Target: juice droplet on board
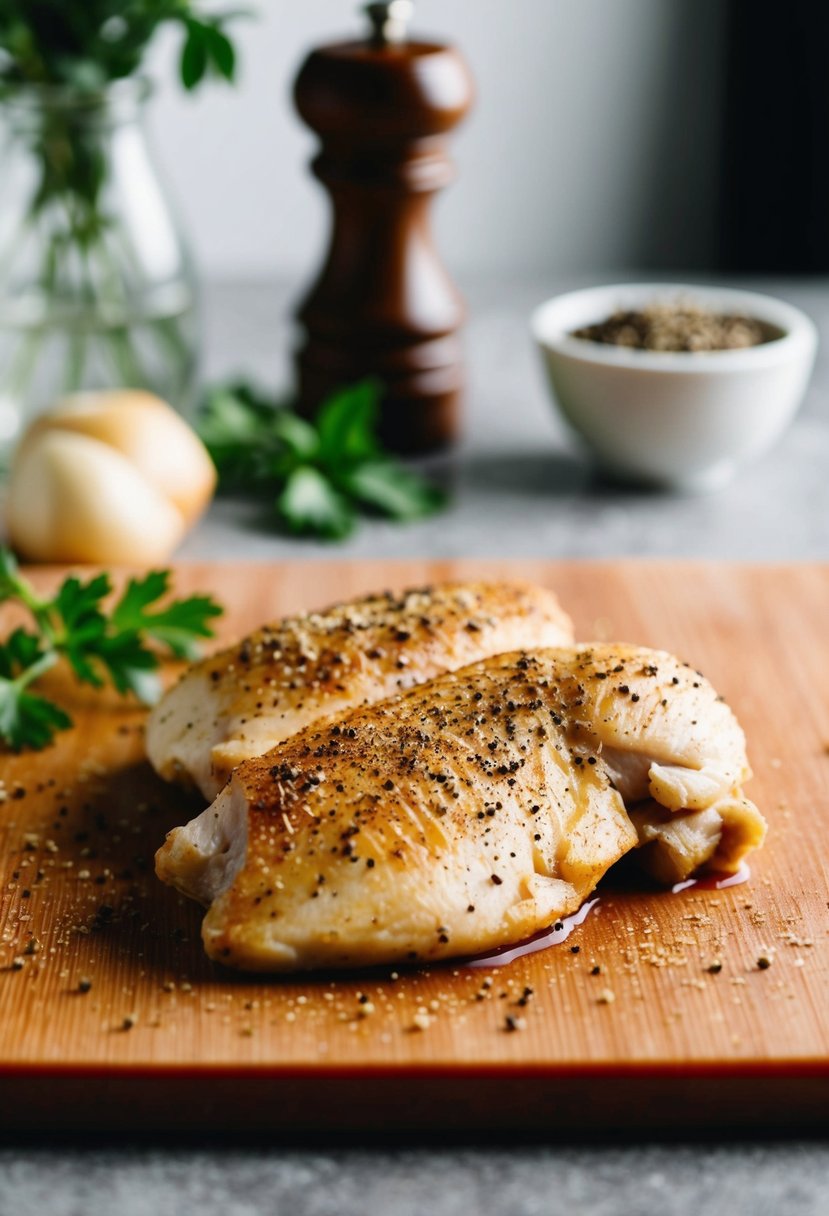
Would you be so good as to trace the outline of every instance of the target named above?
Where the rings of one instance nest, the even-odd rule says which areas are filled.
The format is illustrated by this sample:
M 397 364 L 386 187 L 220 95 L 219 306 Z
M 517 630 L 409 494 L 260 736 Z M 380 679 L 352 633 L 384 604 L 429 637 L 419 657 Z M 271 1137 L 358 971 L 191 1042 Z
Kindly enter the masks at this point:
M 720 890 L 747 882 L 752 875 L 749 866 L 743 862 L 735 873 L 728 874 L 720 874 L 714 873 L 698 878 L 693 878 L 674 884 L 671 889 L 672 893 L 676 894 L 691 888 L 703 890 Z
M 584 903 L 576 913 L 558 920 L 549 928 L 542 930 L 518 945 L 501 947 L 483 955 L 479 955 L 464 961 L 459 965 L 470 968 L 489 967 L 505 965 L 513 960 L 550 947 L 562 944 L 570 935 L 575 927 L 583 923 L 590 912 L 600 901 L 597 897 Z

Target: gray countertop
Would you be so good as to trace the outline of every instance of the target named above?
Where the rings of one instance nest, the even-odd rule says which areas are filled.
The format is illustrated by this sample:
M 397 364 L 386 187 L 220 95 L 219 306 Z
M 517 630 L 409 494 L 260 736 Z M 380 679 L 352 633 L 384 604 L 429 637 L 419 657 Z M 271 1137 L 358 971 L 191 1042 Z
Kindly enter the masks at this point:
M 375 1144 L 335 1148 L 221 1144 L 29 1143 L 0 1145 L 0 1216 L 38 1212 L 64 1216 L 175 1216 L 184 1213 L 248 1216 L 264 1211 L 299 1216 L 422 1216 L 549 1214 L 705 1216 L 821 1216 L 829 1210 L 829 1149 L 820 1142 L 701 1144 L 414 1146 L 405 1149 Z M 438 519 L 403 528 L 370 521 L 343 547 L 290 540 L 256 529 L 248 505 L 219 501 L 181 550 L 184 558 L 479 556 L 675 556 L 744 559 L 829 559 L 829 342 L 819 358 L 814 381 L 799 419 L 778 448 L 722 493 L 708 497 L 673 497 L 623 490 L 597 482 L 552 415 L 525 321 L 534 303 L 573 284 L 474 284 L 467 343 L 470 378 L 466 439 L 456 454 L 426 464 L 454 490 L 452 506 Z M 275 386 L 288 383 L 287 290 L 274 286 L 221 286 L 207 292 L 208 376 L 241 370 Z M 761 283 L 810 312 L 824 335 L 829 334 L 829 284 Z
M 239 500 L 219 500 L 180 551 L 183 558 L 216 558 L 470 556 L 564 557 L 673 556 L 776 560 L 829 557 L 829 341 L 819 356 L 813 384 L 796 423 L 776 449 L 720 493 L 708 496 L 671 496 L 607 485 L 596 478 L 586 460 L 570 443 L 550 404 L 538 357 L 529 340 L 527 318 L 533 306 L 557 290 L 574 284 L 472 284 L 466 340 L 469 377 L 465 439 L 454 454 L 421 463 L 452 492 L 449 509 L 438 518 L 404 526 L 367 520 L 346 544 L 336 545 L 285 538 L 262 530 L 257 507 Z M 225 286 L 208 294 L 207 375 L 215 379 L 239 369 L 255 374 L 269 387 L 289 384 L 290 328 L 287 321 L 290 293 L 278 286 Z M 823 333 L 829 334 L 829 285 L 760 284 L 809 311 Z
M 468 1216 L 795 1216 L 825 1216 L 829 1203 L 829 1152 L 818 1144 L 568 1146 L 392 1149 L 378 1146 L 331 1150 L 284 1148 L 260 1145 L 242 1150 L 217 1143 L 196 1147 L 42 1148 L 0 1150 L 0 1212 L 5 1216 L 220 1216 Z

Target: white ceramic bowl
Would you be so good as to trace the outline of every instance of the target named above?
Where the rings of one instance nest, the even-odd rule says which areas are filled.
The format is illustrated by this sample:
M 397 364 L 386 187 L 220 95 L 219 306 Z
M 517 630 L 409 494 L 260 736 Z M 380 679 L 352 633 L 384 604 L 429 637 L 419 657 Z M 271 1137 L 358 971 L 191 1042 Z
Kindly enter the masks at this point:
M 772 297 L 725 288 L 670 284 L 637 284 L 593 288 L 561 295 L 540 306 L 531 317 L 532 331 L 543 355 L 552 390 L 564 417 L 606 470 L 623 478 L 677 489 L 707 490 L 728 482 L 738 468 L 769 450 L 788 426 L 803 398 L 815 358 L 818 337 L 813 322 L 798 309 Z M 616 311 L 679 300 L 720 312 L 750 316 L 779 330 L 783 336 L 752 348 L 701 353 L 644 351 L 592 342 L 571 336 L 578 327 L 600 322 Z

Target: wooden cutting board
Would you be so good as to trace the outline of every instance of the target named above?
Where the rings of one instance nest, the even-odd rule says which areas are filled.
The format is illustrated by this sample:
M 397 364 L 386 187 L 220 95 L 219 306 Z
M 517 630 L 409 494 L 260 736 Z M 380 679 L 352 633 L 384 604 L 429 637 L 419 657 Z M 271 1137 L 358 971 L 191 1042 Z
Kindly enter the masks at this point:
M 5 1128 L 279 1129 L 281 1133 L 520 1128 L 538 1133 L 600 1129 L 741 1128 L 823 1124 L 829 1100 L 829 567 L 645 563 L 411 562 L 184 566 L 177 571 L 176 591 L 211 590 L 228 606 L 222 632 L 228 639 L 268 618 L 371 590 L 466 576 L 528 577 L 555 589 L 574 618 L 580 639 L 626 639 L 673 650 L 704 670 L 735 709 L 746 730 L 755 774 L 749 791 L 771 822 L 767 847 L 751 861 L 751 882 L 725 890 L 655 891 L 628 879 L 603 884 L 599 904 L 566 943 L 487 972 L 450 965 L 421 970 L 263 980 L 223 973 L 203 956 L 199 938 L 200 910 L 154 879 L 152 857 L 167 831 L 203 806 L 157 780 L 142 758 L 142 712 L 65 685 L 78 726 L 43 754 L 2 757 L 3 800 L 0 809 L 0 1122 Z

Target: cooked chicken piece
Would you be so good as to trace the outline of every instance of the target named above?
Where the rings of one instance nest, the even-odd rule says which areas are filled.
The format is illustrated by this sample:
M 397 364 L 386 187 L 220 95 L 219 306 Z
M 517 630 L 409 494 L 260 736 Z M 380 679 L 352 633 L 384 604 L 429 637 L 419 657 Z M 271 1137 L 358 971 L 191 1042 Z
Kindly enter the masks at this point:
M 320 717 L 385 698 L 451 670 L 508 650 L 564 645 L 572 641 L 572 625 L 552 592 L 527 583 L 459 583 L 366 597 L 319 612 L 294 617 L 265 626 L 236 645 L 190 668 L 154 709 L 148 721 L 146 743 L 150 761 L 163 778 L 197 785 L 208 798 L 216 797 L 236 764 L 264 752 Z
M 731 712 L 702 677 L 667 654 L 626 646 L 600 645 L 496 656 L 379 703 L 316 722 L 266 754 L 240 765 L 214 804 L 190 824 L 171 832 L 155 860 L 160 878 L 210 906 L 202 930 L 209 956 L 242 969 L 281 971 L 429 960 L 471 954 L 524 939 L 578 908 L 611 864 L 639 843 L 625 801 L 651 808 L 645 819 L 660 827 L 683 783 L 700 803 L 703 786 L 693 786 L 694 773 L 729 773 L 734 798 L 748 770 L 742 733 Z M 734 816 L 727 832 L 715 826 L 695 855 L 698 864 L 716 864 L 721 841 L 728 840 L 723 860 L 736 867 L 743 852 L 760 843 L 762 819 L 752 807 L 745 832 Z M 726 795 L 711 777 L 711 805 L 717 815 Z
M 703 810 L 672 812 L 653 801 L 647 801 L 630 811 L 630 817 L 637 831 L 641 848 L 637 860 L 656 880 L 667 885 L 683 881 L 693 874 L 709 869 L 724 873 L 736 871 L 745 855 L 763 844 L 767 825 L 755 805 L 741 796 L 729 795 Z

